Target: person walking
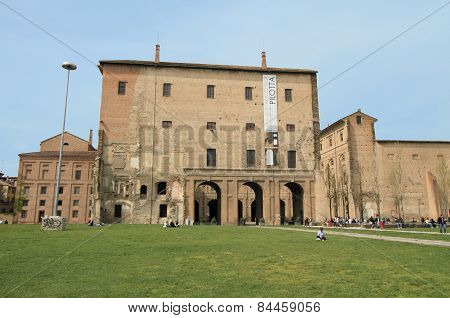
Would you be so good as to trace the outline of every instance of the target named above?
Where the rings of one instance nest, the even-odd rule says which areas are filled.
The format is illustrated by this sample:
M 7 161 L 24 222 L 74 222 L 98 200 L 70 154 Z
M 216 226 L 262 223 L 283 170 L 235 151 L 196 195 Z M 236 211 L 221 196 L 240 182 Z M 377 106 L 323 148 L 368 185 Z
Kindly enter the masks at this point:
M 444 218 L 442 214 L 441 214 L 439 218 L 438 219 L 439 231 L 441 234 L 445 234 L 447 233 L 446 228 L 446 219 Z

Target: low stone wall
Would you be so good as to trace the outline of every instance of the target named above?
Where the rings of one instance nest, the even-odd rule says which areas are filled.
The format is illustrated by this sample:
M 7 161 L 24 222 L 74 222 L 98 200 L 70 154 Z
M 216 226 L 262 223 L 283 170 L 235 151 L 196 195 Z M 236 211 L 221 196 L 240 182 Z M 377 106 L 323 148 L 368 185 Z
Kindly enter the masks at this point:
M 41 229 L 44 230 L 65 230 L 67 223 L 67 219 L 59 216 L 47 216 L 42 219 Z

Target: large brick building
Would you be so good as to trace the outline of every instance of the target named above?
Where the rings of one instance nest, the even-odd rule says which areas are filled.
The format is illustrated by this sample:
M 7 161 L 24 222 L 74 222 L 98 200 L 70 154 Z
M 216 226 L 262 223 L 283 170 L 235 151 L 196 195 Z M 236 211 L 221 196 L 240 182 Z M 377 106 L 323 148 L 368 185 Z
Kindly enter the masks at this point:
M 56 184 L 56 177 L 57 165 L 59 157 L 60 135 L 57 135 L 41 142 L 39 152 L 25 153 L 20 154 L 16 200 L 20 200 L 20 204 L 16 204 L 17 223 L 40 223 L 42 218 L 46 215 L 52 215 L 54 195 Z M 92 211 L 93 171 L 96 154 L 96 150 L 92 145 L 92 132 L 91 130 L 89 142 L 67 132 L 64 135 L 64 148 L 61 170 L 61 184 L 59 190 L 58 215 L 66 218 L 71 223 L 86 223 Z
M 315 218 L 316 192 L 316 174 L 319 164 L 319 120 L 316 71 L 303 69 L 269 68 L 263 52 L 261 67 L 160 62 L 158 45 L 154 61 L 140 61 L 120 60 L 100 61 L 99 67 L 103 77 L 98 149 L 99 153 L 95 176 L 95 217 L 107 222 L 114 221 L 126 223 L 160 223 L 170 218 L 182 221 L 204 222 L 216 221 L 220 224 L 237 224 L 240 219 L 257 222 L 263 220 L 269 224 L 279 224 L 284 219 L 302 220 L 306 217 Z
M 449 168 L 450 152 L 450 142 L 444 141 L 422 141 L 376 140 L 375 131 L 375 125 L 376 119 L 358 111 L 339 120 L 322 130 L 320 134 L 321 166 L 325 181 L 325 185 L 323 190 L 326 209 L 333 216 L 357 218 L 373 216 L 380 213 L 382 217 L 403 217 L 407 220 L 414 218 L 428 217 L 436 219 L 442 213 L 447 214 L 449 198 L 448 183 L 450 179 L 449 172 L 444 178 L 445 170 Z M 322 213 L 321 218 L 331 217 L 329 213 Z M 443 189 L 447 181 L 447 191 Z

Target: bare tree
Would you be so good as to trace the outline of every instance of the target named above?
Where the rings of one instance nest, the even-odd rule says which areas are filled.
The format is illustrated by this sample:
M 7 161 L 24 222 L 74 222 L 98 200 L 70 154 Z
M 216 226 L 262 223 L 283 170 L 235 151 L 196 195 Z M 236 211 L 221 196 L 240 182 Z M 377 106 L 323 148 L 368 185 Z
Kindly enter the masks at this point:
M 437 169 L 437 182 L 439 201 L 441 213 L 445 216 L 447 216 L 449 205 L 448 199 L 449 195 L 450 181 L 450 173 L 448 165 L 446 161 L 443 156 L 439 158 Z
M 334 174 L 331 170 L 329 165 L 327 164 L 326 168 L 325 169 L 325 177 L 326 195 L 328 199 L 329 206 L 330 220 L 332 219 L 332 205 L 334 201 L 336 192 L 336 180 Z
M 364 198 L 365 194 L 363 190 L 362 183 L 362 179 L 363 177 L 362 172 L 359 167 L 360 166 L 354 166 L 352 171 L 353 177 L 352 175 L 351 192 L 352 196 L 354 205 L 355 206 L 355 210 L 359 212 L 359 216 L 360 220 L 364 219 L 363 211 L 364 213 Z
M 396 212 L 398 218 L 403 217 L 404 219 L 403 206 L 404 193 L 403 176 L 403 171 L 400 159 L 393 167 L 391 171 L 390 180 L 393 190 L 393 195 Z
M 344 213 L 344 218 L 349 218 L 349 189 L 348 176 L 346 171 L 342 164 L 340 166 L 340 173 L 339 190 L 339 194 L 341 201 Z

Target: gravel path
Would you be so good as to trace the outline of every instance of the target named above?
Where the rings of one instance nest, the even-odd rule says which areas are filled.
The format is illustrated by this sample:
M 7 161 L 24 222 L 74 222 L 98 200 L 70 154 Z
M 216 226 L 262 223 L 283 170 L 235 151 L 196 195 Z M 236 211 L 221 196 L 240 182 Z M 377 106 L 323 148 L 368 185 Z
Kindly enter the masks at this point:
M 397 237 L 389 236 L 384 236 L 372 234 L 348 233 L 328 231 L 327 232 L 325 228 L 325 232 L 327 236 L 337 235 L 351 237 L 372 239 L 399 242 L 418 244 L 422 245 L 433 246 L 450 247 L 450 242 L 442 241 L 428 240 L 412 238 Z M 311 233 L 317 233 L 317 230 L 296 228 L 280 227 L 272 227 L 266 226 L 268 227 L 257 227 L 259 228 L 279 230 L 292 231 L 306 232 Z

